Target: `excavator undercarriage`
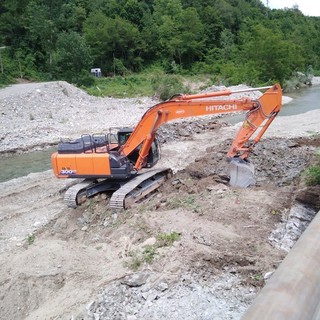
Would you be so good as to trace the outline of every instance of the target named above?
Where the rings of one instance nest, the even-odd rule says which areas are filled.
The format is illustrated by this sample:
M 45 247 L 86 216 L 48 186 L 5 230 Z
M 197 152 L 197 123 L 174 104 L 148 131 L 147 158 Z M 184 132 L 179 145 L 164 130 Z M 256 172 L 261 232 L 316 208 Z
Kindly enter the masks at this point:
M 71 208 L 75 208 L 79 205 L 86 199 L 103 192 L 112 192 L 110 199 L 110 209 L 124 209 L 129 208 L 132 204 L 137 202 L 145 197 L 160 186 L 166 180 L 172 175 L 171 169 L 167 168 L 161 169 L 153 169 L 146 172 L 140 172 L 129 180 L 123 181 L 115 181 L 107 180 L 97 181 L 99 180 L 86 179 L 70 187 L 65 193 L 64 200 L 67 206 Z

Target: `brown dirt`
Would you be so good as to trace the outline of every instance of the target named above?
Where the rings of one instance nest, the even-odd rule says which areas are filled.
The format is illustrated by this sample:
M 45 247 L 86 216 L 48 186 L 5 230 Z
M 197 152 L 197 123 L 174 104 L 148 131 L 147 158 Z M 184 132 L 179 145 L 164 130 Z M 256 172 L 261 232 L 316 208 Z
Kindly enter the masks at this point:
M 269 139 L 261 143 L 261 149 L 266 151 L 264 160 L 273 155 L 273 175 L 270 179 L 270 163 L 261 161 L 259 156 L 253 160 L 260 165 L 257 175 L 263 178 L 258 186 L 248 189 L 237 189 L 229 187 L 226 182 L 224 151 L 228 140 L 216 146 L 208 147 L 204 153 L 184 169 L 179 171 L 152 196 L 130 209 L 116 214 L 108 209 L 108 198 L 101 196 L 89 200 L 79 208 L 65 210 L 35 234 L 34 242 L 26 241 L 23 246 L 3 255 L 1 261 L 2 270 L 1 283 L 3 284 L 1 310 L 7 319 L 53 319 L 62 314 L 78 314 L 78 320 L 83 316 L 84 305 L 102 288 L 133 272 L 132 252 L 142 253 L 144 242 L 163 234 L 179 233 L 181 238 L 172 246 L 158 248 L 153 264 L 143 263 L 138 270 L 150 270 L 159 276 L 168 275 L 172 286 L 183 274 L 191 274 L 198 279 L 206 280 L 225 272 L 240 275 L 244 286 L 260 287 L 264 284 L 263 275 L 275 269 L 285 256 L 285 252 L 275 249 L 267 240 L 276 223 L 280 222 L 281 214 L 291 206 L 299 175 L 307 163 L 314 146 L 319 146 L 319 138 L 285 140 Z M 285 171 L 283 167 L 283 159 L 295 159 L 287 162 Z M 192 137 L 190 142 L 200 137 Z M 13 308 L 11 302 L 13 298 L 15 302 Z M 288 156 L 291 147 L 294 151 Z M 295 175 L 291 172 L 294 167 Z M 271 144 L 273 149 L 267 148 Z

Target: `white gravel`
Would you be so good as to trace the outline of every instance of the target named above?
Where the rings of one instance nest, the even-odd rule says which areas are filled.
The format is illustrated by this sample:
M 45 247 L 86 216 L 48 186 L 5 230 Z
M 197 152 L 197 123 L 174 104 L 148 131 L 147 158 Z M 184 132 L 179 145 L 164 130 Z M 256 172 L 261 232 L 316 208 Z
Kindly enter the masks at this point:
M 74 138 L 85 133 L 97 133 L 106 132 L 111 124 L 116 127 L 119 126 L 134 126 L 147 109 L 156 103 L 149 98 L 138 98 L 126 99 L 104 98 L 93 97 L 81 90 L 63 81 L 56 82 L 37 83 L 13 85 L 13 86 L 0 90 L 0 117 L 1 121 L 0 134 L 0 152 L 18 150 L 25 150 L 35 146 L 42 146 L 49 144 L 57 143 L 61 138 Z

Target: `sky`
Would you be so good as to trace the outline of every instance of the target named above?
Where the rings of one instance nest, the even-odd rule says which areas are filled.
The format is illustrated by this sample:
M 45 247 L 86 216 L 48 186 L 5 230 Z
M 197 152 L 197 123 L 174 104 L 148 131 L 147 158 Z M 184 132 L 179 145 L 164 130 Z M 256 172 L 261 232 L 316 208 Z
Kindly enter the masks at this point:
M 298 5 L 299 9 L 304 15 L 309 16 L 320 16 L 320 1 L 318 0 L 267 0 L 263 0 L 264 4 L 267 5 L 267 1 L 268 3 L 269 8 L 273 9 L 282 9 L 286 7 L 288 8 L 292 8 L 293 6 Z

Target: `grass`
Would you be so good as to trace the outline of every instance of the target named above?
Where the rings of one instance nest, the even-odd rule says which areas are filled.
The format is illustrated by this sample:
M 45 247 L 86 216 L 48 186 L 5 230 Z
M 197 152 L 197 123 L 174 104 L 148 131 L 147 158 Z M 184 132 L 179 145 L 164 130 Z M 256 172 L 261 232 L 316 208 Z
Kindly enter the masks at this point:
M 28 245 L 32 245 L 34 243 L 35 239 L 35 235 L 34 234 L 30 234 L 29 236 L 28 234 L 27 241 Z
M 181 234 L 176 232 L 172 232 L 168 234 L 162 233 L 157 236 L 157 242 L 153 245 L 148 245 L 144 247 L 142 251 L 136 250 L 130 250 L 129 255 L 130 259 L 125 262 L 125 266 L 129 268 L 134 271 L 137 271 L 144 263 L 150 264 L 154 261 L 157 255 L 159 255 L 158 248 L 171 246 L 176 241 L 180 240 Z
M 170 209 L 184 208 L 188 210 L 190 210 L 194 212 L 199 212 L 199 206 L 196 201 L 196 196 L 194 195 L 187 195 L 187 196 L 168 199 L 167 203 L 167 207 Z
M 142 74 L 140 75 L 131 75 L 124 77 L 118 76 L 112 77 L 100 78 L 96 79 L 94 86 L 86 88 L 84 89 L 90 94 L 96 96 L 101 96 L 105 97 L 110 96 L 118 98 L 132 97 L 143 96 L 152 96 L 154 93 L 150 80 L 150 76 Z
M 306 184 L 310 186 L 320 185 L 320 150 L 317 150 L 314 156 L 314 164 L 308 168 L 304 171 L 304 175 Z
M 190 75 L 184 76 L 172 74 L 166 74 L 160 70 L 153 70 L 148 72 L 144 72 L 137 74 L 131 74 L 124 76 L 120 76 L 97 78 L 95 80 L 95 84 L 89 87 L 82 88 L 92 95 L 104 97 L 127 98 L 147 96 L 151 97 L 155 95 L 165 100 L 178 93 L 191 93 L 191 90 L 189 86 L 190 83 L 203 83 L 210 85 L 212 80 L 206 75 L 198 75 L 194 76 Z
M 169 234 L 163 233 L 159 234 L 157 238 L 158 241 L 160 246 L 162 247 L 166 246 L 170 246 L 176 241 L 180 240 L 181 234 L 180 234 L 176 232 L 173 232 Z
M 137 271 L 139 268 L 143 263 L 143 261 L 140 255 L 136 250 L 133 250 L 129 252 L 129 254 L 130 260 L 125 263 L 125 266 L 129 268 L 134 271 Z
M 312 166 L 308 168 L 305 172 L 306 182 L 307 185 L 311 186 L 320 185 L 320 165 L 316 165 L 318 166 Z
M 154 260 L 156 255 L 158 255 L 157 248 L 157 246 L 155 245 L 149 245 L 145 247 L 142 253 L 143 255 L 143 259 L 146 263 L 151 264 Z

